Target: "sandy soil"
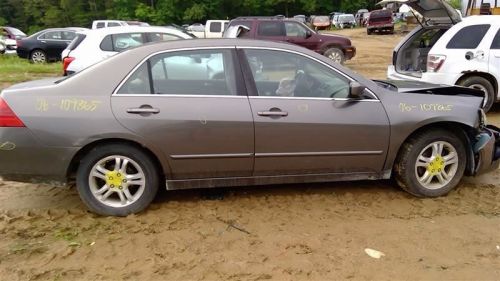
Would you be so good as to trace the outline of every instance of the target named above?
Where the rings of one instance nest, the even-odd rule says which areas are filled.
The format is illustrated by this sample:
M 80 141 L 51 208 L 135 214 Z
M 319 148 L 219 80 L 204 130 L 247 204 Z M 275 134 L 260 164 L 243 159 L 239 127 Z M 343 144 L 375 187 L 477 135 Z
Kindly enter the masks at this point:
M 500 170 L 481 177 L 464 179 L 458 188 L 445 197 L 433 199 L 417 199 L 400 190 L 391 181 L 381 182 L 332 183 L 256 187 L 251 188 L 162 192 L 146 212 L 124 218 L 98 217 L 86 211 L 74 189 L 43 185 L 0 182 L 0 280 L 284 280 L 337 280 L 341 279 L 366 280 L 441 280 L 445 279 L 496 280 L 500 279 Z M 392 48 L 400 39 L 401 35 L 377 35 L 366 37 L 364 30 L 349 30 L 341 32 L 350 36 L 358 50 L 357 57 L 346 65 L 369 77 L 384 78 L 386 66 L 391 60 Z M 366 247 L 381 251 L 386 255 L 376 260 L 365 253 Z M 500 126 L 500 109 L 496 108 L 488 117 Z

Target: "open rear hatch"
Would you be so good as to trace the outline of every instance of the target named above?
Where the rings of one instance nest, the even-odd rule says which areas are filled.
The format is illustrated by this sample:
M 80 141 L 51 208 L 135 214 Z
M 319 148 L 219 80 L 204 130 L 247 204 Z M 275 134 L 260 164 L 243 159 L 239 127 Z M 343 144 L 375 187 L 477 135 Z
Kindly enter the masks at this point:
M 391 4 L 405 4 L 409 6 L 422 28 L 416 29 L 408 34 L 396 47 L 393 54 L 393 66 L 395 71 L 400 74 L 405 75 L 406 79 L 416 78 L 417 79 L 421 77 L 423 72 L 427 72 L 427 56 L 432 47 L 447 30 L 453 25 L 461 21 L 461 16 L 459 12 L 453 8 L 444 0 L 384 0 L 376 4 L 384 6 Z
M 385 6 L 388 4 L 396 3 L 397 4 L 405 4 L 409 6 L 419 22 L 423 26 L 429 26 L 439 24 L 455 24 L 461 21 L 461 16 L 457 10 L 452 7 L 444 0 L 384 0 L 377 3 L 377 5 Z

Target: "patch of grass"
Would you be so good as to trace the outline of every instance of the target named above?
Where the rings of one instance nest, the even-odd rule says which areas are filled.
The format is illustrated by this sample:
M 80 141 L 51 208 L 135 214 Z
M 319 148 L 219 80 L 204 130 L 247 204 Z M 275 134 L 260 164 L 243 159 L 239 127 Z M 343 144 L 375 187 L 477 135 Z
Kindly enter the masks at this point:
M 60 229 L 56 230 L 54 234 L 56 238 L 62 239 L 69 242 L 74 242 L 74 241 L 78 236 L 79 235 L 78 231 L 75 230 L 68 227 L 67 227 Z
M 0 55 L 0 85 L 6 83 L 16 83 L 48 77 L 61 76 L 62 74 L 62 67 L 61 63 L 32 64 L 26 59 L 22 59 L 14 55 Z

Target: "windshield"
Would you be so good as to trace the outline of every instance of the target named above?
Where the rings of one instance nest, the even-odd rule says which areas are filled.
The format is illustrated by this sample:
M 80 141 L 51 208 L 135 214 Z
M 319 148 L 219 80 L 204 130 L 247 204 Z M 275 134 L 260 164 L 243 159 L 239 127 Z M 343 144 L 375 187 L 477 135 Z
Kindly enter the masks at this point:
M 329 22 L 329 17 L 325 16 L 319 16 L 314 18 L 314 22 L 319 22 L 323 23 L 325 22 Z
M 353 21 L 355 20 L 353 15 L 340 15 L 339 17 L 339 21 L 344 22 Z

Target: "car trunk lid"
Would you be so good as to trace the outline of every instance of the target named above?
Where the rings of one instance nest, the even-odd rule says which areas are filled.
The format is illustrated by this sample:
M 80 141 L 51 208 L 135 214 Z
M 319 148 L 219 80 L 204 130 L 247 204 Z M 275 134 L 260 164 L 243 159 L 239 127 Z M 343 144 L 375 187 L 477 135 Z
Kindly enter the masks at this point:
M 420 18 L 420 23 L 423 25 L 430 26 L 440 24 L 455 24 L 461 21 L 461 15 L 452 7 L 444 0 L 384 0 L 377 3 L 379 5 L 384 5 L 394 3 L 401 4 L 405 4 L 409 6 L 412 10 L 415 15 Z

